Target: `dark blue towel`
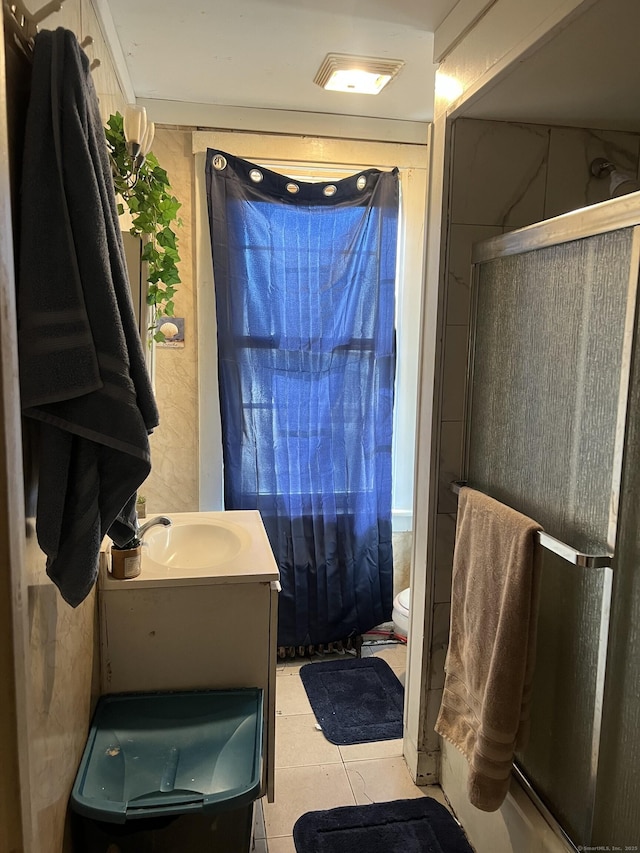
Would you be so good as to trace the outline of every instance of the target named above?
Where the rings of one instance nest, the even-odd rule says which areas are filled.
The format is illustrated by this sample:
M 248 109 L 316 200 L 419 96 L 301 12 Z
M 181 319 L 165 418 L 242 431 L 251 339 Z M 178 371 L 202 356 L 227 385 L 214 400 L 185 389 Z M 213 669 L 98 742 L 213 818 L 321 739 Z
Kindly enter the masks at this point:
M 67 602 L 75 607 L 86 597 L 96 580 L 100 542 L 107 532 L 121 545 L 135 533 L 135 492 L 151 470 L 148 434 L 159 421 L 132 307 L 105 136 L 87 58 L 72 32 L 61 29 L 38 33 L 35 43 L 31 93 L 26 126 L 22 185 L 18 307 L 20 380 L 23 414 L 39 423 L 39 484 L 37 514 L 37 538 L 47 557 L 47 571 Z

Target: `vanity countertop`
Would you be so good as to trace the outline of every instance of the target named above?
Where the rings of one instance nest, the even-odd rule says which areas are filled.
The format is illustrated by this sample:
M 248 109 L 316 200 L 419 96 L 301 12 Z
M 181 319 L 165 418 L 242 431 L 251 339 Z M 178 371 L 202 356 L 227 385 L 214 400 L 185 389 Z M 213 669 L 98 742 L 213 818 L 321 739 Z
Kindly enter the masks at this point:
M 99 588 L 104 591 L 122 591 L 133 588 L 140 589 L 164 586 L 190 586 L 233 583 L 274 582 L 279 581 L 279 572 L 258 510 L 241 510 L 217 512 L 166 513 L 173 523 L 170 527 L 154 526 L 146 533 L 142 548 L 141 572 L 137 577 L 124 580 L 113 579 L 107 568 L 110 563 L 110 554 L 105 554 L 106 559 L 100 559 Z M 181 561 L 180 549 L 189 550 L 189 542 L 203 532 L 212 534 L 211 546 L 201 545 L 196 558 L 189 554 Z M 220 533 L 219 543 L 213 538 Z M 211 560 L 207 561 L 207 554 L 211 554 Z M 153 559 L 160 551 L 162 556 Z

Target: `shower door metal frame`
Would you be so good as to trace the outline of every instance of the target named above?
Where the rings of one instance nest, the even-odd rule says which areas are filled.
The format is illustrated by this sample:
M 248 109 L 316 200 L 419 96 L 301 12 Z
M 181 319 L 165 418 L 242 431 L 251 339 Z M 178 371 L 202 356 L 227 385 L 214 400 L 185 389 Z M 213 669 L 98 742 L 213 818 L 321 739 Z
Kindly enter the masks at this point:
M 595 690 L 586 827 L 589 837 L 583 843 L 590 843 L 593 829 L 603 717 L 603 706 L 607 663 L 619 501 L 624 451 L 631 368 L 636 320 L 638 284 L 640 269 L 640 192 L 628 196 L 610 200 L 486 240 L 472 247 L 471 312 L 464 414 L 465 427 L 462 470 L 464 482 L 468 479 L 475 351 L 476 345 L 480 265 L 491 260 L 522 254 L 629 228 L 633 228 L 625 323 L 623 338 L 612 478 L 607 544 L 613 553 L 606 566 L 607 557 L 585 565 L 584 569 L 604 571 L 603 580 Z M 575 851 L 579 850 L 517 763 L 514 768 L 515 778 L 561 840 Z

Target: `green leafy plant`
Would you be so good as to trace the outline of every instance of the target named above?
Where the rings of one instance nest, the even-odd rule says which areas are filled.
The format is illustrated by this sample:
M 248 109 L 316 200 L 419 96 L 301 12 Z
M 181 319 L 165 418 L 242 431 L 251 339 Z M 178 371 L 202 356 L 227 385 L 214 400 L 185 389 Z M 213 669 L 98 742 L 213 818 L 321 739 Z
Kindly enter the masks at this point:
M 118 213 L 122 214 L 127 206 L 132 218 L 131 235 L 147 238 L 142 253 L 142 260 L 148 263 L 148 287 L 146 300 L 152 311 L 152 320 L 149 330 L 155 340 L 161 342 L 165 340 L 164 334 L 156 329 L 156 319 L 160 316 L 174 316 L 174 296 L 181 281 L 177 265 L 180 260 L 177 246 L 178 239 L 171 226 L 182 224 L 177 214 L 181 204 L 172 194 L 167 173 L 160 165 L 151 151 L 138 170 L 136 179 L 132 180 L 132 159 L 127 151 L 123 127 L 123 117 L 119 112 L 109 118 L 105 132 L 111 156 L 115 189 L 123 201 L 118 203 Z

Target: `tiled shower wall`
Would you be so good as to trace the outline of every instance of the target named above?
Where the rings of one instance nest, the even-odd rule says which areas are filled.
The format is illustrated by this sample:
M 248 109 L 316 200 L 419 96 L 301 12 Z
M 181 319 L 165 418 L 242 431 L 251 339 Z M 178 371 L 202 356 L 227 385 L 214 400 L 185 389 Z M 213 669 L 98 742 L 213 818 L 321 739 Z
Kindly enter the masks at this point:
M 453 126 L 448 239 L 445 260 L 442 374 L 440 378 L 440 422 L 438 452 L 439 477 L 436 534 L 435 589 L 429 709 L 439 708 L 444 676 L 443 666 L 448 636 L 451 578 L 457 501 L 448 485 L 462 476 L 464 429 L 464 409 L 470 312 L 471 249 L 474 243 L 608 198 L 608 181 L 593 178 L 588 167 L 595 157 L 609 158 L 622 170 L 637 176 L 640 164 L 640 134 L 469 119 L 458 119 Z M 429 721 L 426 735 L 431 750 L 438 750 L 438 740 Z

